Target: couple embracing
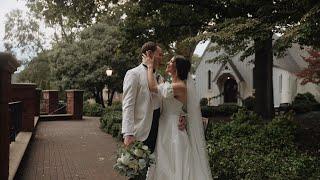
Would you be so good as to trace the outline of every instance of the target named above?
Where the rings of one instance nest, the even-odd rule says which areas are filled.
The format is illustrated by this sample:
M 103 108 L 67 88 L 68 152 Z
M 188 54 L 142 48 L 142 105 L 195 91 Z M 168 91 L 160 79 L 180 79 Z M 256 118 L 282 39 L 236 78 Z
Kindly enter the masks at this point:
M 141 47 L 142 59 L 142 63 L 138 66 L 127 71 L 123 85 L 123 109 L 122 132 L 124 135 L 124 144 L 129 145 L 136 141 L 141 141 L 148 146 L 152 153 L 155 153 L 156 158 L 156 162 L 154 167 L 149 168 L 147 177 L 139 177 L 139 179 L 156 180 L 212 180 L 211 173 L 208 161 L 199 101 L 196 94 L 195 86 L 190 74 L 191 63 L 182 56 L 174 56 L 167 64 L 166 73 L 171 76 L 172 83 L 158 83 L 154 72 L 161 63 L 163 54 L 162 50 L 155 42 L 147 42 Z

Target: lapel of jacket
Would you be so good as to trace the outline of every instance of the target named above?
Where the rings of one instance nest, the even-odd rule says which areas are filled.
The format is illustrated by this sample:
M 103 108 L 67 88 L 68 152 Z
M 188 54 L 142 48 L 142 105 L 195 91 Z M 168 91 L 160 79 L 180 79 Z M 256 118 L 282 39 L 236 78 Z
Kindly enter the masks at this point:
M 142 83 L 142 84 L 146 85 L 147 89 L 147 95 L 150 99 L 150 103 L 152 99 L 151 97 L 151 94 L 148 87 L 147 72 L 146 68 L 144 67 L 142 63 L 140 65 L 139 72 L 141 77 Z

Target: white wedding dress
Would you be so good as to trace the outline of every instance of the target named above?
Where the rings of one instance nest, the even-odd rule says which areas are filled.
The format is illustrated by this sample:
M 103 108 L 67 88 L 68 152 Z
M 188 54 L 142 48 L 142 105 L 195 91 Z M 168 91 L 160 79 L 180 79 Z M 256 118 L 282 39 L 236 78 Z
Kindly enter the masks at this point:
M 163 102 L 161 115 L 159 121 L 159 125 L 158 134 L 155 152 L 156 158 L 156 162 L 155 166 L 149 169 L 147 180 L 208 180 L 212 179 L 207 156 L 202 124 L 201 119 L 201 115 L 197 116 L 198 120 L 192 121 L 191 118 L 195 118 L 194 113 L 189 109 L 193 106 L 189 102 L 188 105 L 188 116 L 187 121 L 189 129 L 182 131 L 178 129 L 178 125 L 179 117 L 182 111 L 183 103 L 174 98 L 172 86 L 170 83 L 165 83 L 158 86 L 158 92 L 163 98 L 162 102 Z M 190 97 L 188 93 L 188 102 Z M 189 92 L 189 85 L 187 91 Z

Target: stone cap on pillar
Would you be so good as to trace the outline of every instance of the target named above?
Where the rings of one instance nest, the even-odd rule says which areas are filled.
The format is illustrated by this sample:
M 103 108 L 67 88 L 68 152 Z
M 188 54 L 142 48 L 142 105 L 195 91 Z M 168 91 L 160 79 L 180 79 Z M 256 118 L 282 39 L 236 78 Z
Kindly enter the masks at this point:
M 24 88 L 29 87 L 36 88 L 37 85 L 34 83 L 13 83 L 12 86 L 16 88 Z
M 58 92 L 60 90 L 42 90 L 42 92 Z
M 0 52 L 0 69 L 7 70 L 12 74 L 14 72 L 15 72 L 20 65 L 17 60 L 12 54 L 3 52 Z
M 84 90 L 74 89 L 68 89 L 70 90 L 65 90 L 65 92 L 84 92 Z

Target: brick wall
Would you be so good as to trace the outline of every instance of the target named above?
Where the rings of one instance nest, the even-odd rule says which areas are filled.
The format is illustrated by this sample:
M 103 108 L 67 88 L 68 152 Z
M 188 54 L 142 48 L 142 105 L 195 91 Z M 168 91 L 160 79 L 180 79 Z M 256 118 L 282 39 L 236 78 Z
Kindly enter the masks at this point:
M 22 131 L 33 131 L 34 127 L 34 118 L 36 111 L 36 100 L 37 102 L 36 95 L 36 85 L 34 84 L 12 84 L 12 89 L 11 93 L 10 102 L 12 102 L 21 101 L 23 106 L 22 121 Z
M 44 107 L 44 112 L 47 114 L 51 114 L 58 109 L 58 105 L 59 99 L 58 94 L 58 90 L 43 90 L 43 100 L 45 108 Z
M 83 113 L 83 92 L 85 91 L 79 90 L 68 90 L 66 91 L 67 99 L 67 113 L 73 115 L 73 119 L 82 119 Z
M 8 107 L 10 93 L 11 89 L 11 75 L 16 70 L 19 65 L 17 61 L 12 55 L 5 53 L 0 53 L 0 179 L 8 179 L 9 173 L 9 105 Z
M 35 100 L 35 116 L 39 116 L 40 114 L 40 106 L 42 91 L 42 90 L 38 88 L 36 89 Z

